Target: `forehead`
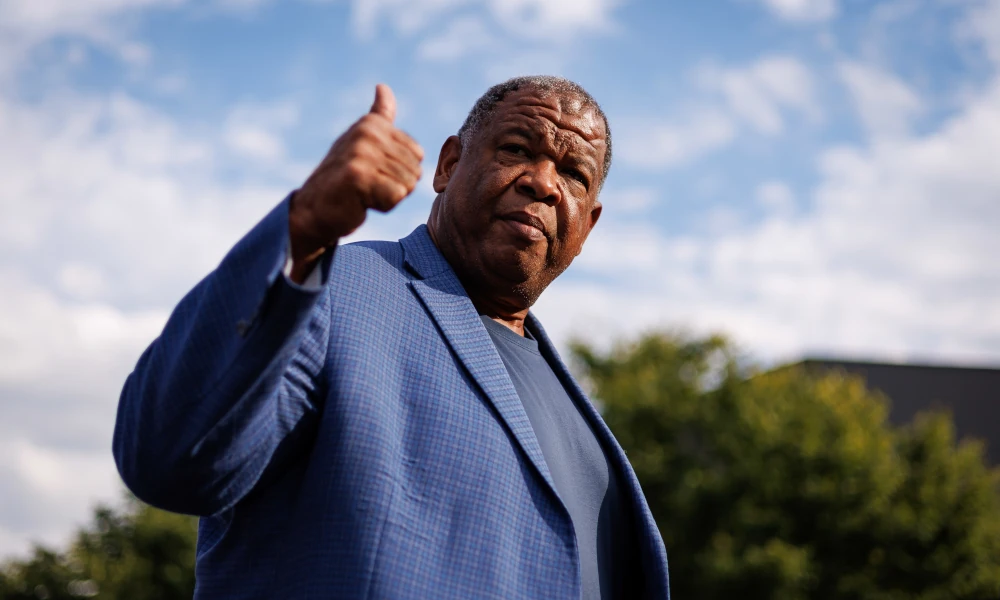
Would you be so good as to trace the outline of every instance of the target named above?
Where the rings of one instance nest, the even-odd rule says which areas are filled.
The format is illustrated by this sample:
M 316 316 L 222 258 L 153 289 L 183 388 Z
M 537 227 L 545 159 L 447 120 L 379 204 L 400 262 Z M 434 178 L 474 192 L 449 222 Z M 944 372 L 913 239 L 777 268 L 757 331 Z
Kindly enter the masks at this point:
M 510 93 L 497 106 L 488 128 L 496 132 L 511 128 L 526 128 L 538 135 L 557 142 L 561 145 L 570 145 L 577 149 L 602 155 L 606 148 L 606 131 L 604 121 L 594 106 L 586 102 L 579 94 L 527 88 Z

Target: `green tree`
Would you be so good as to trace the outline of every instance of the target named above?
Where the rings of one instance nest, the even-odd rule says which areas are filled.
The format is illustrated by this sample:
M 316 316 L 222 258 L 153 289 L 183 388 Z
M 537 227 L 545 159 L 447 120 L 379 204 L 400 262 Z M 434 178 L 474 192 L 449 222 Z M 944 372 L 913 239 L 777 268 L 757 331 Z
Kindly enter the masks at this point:
M 1000 472 L 985 467 L 981 444 L 958 442 L 948 415 L 928 414 L 902 430 L 887 425 L 887 400 L 866 390 L 861 380 L 837 375 L 816 377 L 792 367 L 759 374 L 743 367 L 729 344 L 720 337 L 697 340 L 651 335 L 603 353 L 580 343 L 573 346 L 574 359 L 604 408 L 605 418 L 629 454 L 669 550 L 672 588 L 675 598 L 858 599 L 873 600 L 995 598 L 1000 594 Z M 0 567 L 0 598 L 9 600 L 91 598 L 130 600 L 170 600 L 192 597 L 196 519 L 158 511 L 130 498 L 122 509 L 97 508 L 92 524 L 80 531 L 65 553 L 37 547 L 31 557 Z
M 82 598 L 95 598 L 103 600 L 191 600 L 194 588 L 194 565 L 197 519 L 158 510 L 129 497 L 122 508 L 97 507 L 91 524 L 79 531 L 67 551 L 59 553 L 37 546 L 31 557 L 25 560 L 12 561 L 0 568 L 0 598 L 7 600 L 68 600 Z
M 868 391 L 861 380 L 841 375 L 812 376 L 793 366 L 758 374 L 744 367 L 730 344 L 720 337 L 694 340 L 657 333 L 603 353 L 580 343 L 572 345 L 575 362 L 602 405 L 605 417 L 636 470 L 669 552 L 672 593 L 678 598 L 845 599 L 911 599 L 996 598 L 1000 593 L 1000 472 L 985 467 L 982 446 L 974 441 L 957 444 L 950 417 L 940 414 L 926 415 L 902 430 L 887 424 L 887 399 Z

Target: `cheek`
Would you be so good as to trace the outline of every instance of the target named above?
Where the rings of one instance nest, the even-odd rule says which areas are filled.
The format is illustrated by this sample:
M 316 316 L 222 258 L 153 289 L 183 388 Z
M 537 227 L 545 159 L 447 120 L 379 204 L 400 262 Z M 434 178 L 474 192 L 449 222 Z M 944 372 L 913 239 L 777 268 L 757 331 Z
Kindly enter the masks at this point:
M 474 187 L 470 189 L 468 210 L 476 212 L 487 217 L 492 217 L 501 199 L 516 180 L 518 173 L 515 169 L 507 168 L 492 164 L 483 169 L 475 180 Z
M 589 207 L 589 203 L 575 201 L 563 203 L 560 218 L 560 228 L 563 240 L 568 243 L 572 243 L 581 238 L 586 236 L 590 226 Z
M 480 175 L 484 191 L 488 190 L 497 196 L 513 184 L 521 174 L 521 169 L 514 167 L 493 163 L 486 165 Z

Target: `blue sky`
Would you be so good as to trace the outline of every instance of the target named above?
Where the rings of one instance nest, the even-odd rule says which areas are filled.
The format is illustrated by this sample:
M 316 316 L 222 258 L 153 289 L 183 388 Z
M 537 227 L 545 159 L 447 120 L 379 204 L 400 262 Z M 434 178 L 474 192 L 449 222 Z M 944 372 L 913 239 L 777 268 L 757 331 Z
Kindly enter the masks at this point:
M 1000 352 L 1000 0 L 715 0 L 704 2 L 617 0 L 0 0 L 0 361 L 0 556 L 23 551 L 31 540 L 62 541 L 95 501 L 116 498 L 119 488 L 109 449 L 118 389 L 140 352 L 158 332 L 174 304 L 258 218 L 304 180 L 338 133 L 369 108 L 376 82 L 390 83 L 399 99 L 398 124 L 424 145 L 428 175 L 444 139 L 456 130 L 474 99 L 490 84 L 516 74 L 554 73 L 580 81 L 602 102 L 612 123 L 616 158 L 602 196 L 605 213 L 577 263 L 540 299 L 536 312 L 561 344 L 576 335 L 600 344 L 656 327 L 725 332 L 763 363 L 814 355 L 997 365 Z M 374 215 L 354 238 L 399 238 L 425 219 L 433 196 L 426 175 L 415 193 L 389 216 Z

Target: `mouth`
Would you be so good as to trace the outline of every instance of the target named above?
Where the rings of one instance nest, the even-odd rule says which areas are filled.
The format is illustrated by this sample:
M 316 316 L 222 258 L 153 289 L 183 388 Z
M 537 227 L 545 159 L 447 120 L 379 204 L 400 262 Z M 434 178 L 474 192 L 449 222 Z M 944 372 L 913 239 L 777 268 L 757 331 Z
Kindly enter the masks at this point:
M 537 217 L 525 212 L 517 212 L 503 215 L 500 219 L 508 228 L 521 237 L 527 238 L 532 241 L 537 241 L 548 238 L 545 224 Z

